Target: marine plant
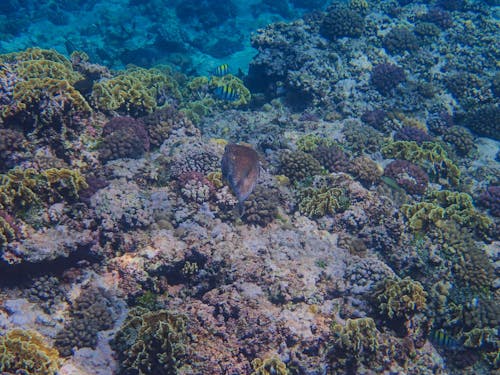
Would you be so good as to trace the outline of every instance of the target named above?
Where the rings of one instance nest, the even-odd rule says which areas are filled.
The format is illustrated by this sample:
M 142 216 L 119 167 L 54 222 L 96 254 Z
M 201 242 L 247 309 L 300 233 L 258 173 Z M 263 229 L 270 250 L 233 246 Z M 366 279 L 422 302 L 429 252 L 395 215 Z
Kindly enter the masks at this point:
M 433 179 L 447 179 L 451 185 L 457 185 L 461 174 L 460 170 L 448 157 L 447 153 L 439 144 L 432 142 L 424 142 L 420 145 L 414 141 L 397 141 L 387 143 L 381 150 L 384 157 L 387 158 L 401 159 L 409 161 L 422 167 L 429 175 Z
M 35 331 L 18 329 L 13 329 L 8 331 L 2 336 L 0 336 L 0 370 L 4 373 L 17 373 L 21 369 L 23 374 L 32 375 L 55 375 L 59 368 L 59 354 L 57 350 L 49 346 L 41 335 Z
M 122 326 L 111 342 L 111 346 L 116 352 L 120 366 L 119 374 L 129 374 L 133 373 L 139 375 L 156 374 L 160 375 L 175 374 L 183 364 L 183 360 L 186 354 L 186 326 L 187 320 L 185 316 L 165 310 L 150 311 L 139 306 L 130 310 Z

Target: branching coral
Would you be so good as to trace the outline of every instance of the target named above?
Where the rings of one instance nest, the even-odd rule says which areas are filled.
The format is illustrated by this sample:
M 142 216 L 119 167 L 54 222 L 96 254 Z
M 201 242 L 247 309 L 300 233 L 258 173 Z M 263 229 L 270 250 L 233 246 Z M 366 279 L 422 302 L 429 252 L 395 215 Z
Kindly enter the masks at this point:
M 409 194 L 421 195 L 425 193 L 429 182 L 429 178 L 426 172 L 418 166 L 405 160 L 395 160 L 388 164 L 384 171 L 384 175 L 392 179 Z
M 327 13 L 321 25 L 320 30 L 321 35 L 328 39 L 333 40 L 343 37 L 358 37 L 362 35 L 364 28 L 364 18 L 355 10 L 347 7 L 334 5 L 327 10 Z
M 21 369 L 23 374 L 32 375 L 55 375 L 59 367 L 59 355 L 58 351 L 48 346 L 41 335 L 34 331 L 17 329 L 9 330 L 4 336 L 0 336 L 0 371 L 7 373 L 16 373 Z
M 121 374 L 129 374 L 133 373 L 139 375 L 156 374 L 160 375 L 175 374 L 181 366 L 186 351 L 185 346 L 187 340 L 186 333 L 186 317 L 166 310 L 150 311 L 139 307 L 131 310 L 122 326 L 110 344 L 117 354 L 119 361 Z

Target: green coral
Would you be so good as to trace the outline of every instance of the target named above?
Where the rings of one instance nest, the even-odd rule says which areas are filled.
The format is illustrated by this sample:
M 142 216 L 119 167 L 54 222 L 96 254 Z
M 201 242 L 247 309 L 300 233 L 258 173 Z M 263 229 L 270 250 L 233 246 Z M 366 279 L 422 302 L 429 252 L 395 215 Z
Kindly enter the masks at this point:
M 427 294 L 424 290 L 422 284 L 407 277 L 401 280 L 389 279 L 382 283 L 375 295 L 375 300 L 378 306 L 379 312 L 390 319 L 401 319 L 408 320 L 417 313 L 423 311 L 426 307 L 426 298 Z
M 320 146 L 329 147 L 335 144 L 334 142 L 319 135 L 315 134 L 307 134 L 302 136 L 297 140 L 296 145 L 299 150 L 306 152 L 310 152 L 316 150 Z
M 183 359 L 186 353 L 185 345 L 186 339 L 186 317 L 166 310 L 151 311 L 138 307 L 130 311 L 124 323 L 111 342 L 112 347 L 117 354 L 120 365 L 120 373 L 144 375 L 151 374 L 175 374 L 182 365 Z
M 7 373 L 18 373 L 17 370 L 22 370 L 22 374 L 43 375 L 55 375 L 59 367 L 59 354 L 57 350 L 48 346 L 41 335 L 34 331 L 28 330 L 14 329 L 9 331 L 3 336 L 0 337 L 0 371 Z
M 426 170 L 431 178 L 438 179 L 447 179 L 451 185 L 458 185 L 461 171 L 448 157 L 446 152 L 439 144 L 432 142 L 424 142 L 420 145 L 413 141 L 397 141 L 389 143 L 382 147 L 382 153 L 385 158 L 404 159 L 420 166 Z
M 410 228 L 415 231 L 422 231 L 433 226 L 440 228 L 444 227 L 446 220 L 450 220 L 463 227 L 469 228 L 480 234 L 487 234 L 490 230 L 492 223 L 488 217 L 475 210 L 471 196 L 465 193 L 443 190 L 441 191 L 433 191 L 428 194 L 425 201 L 409 205 L 407 204 L 401 207 L 402 211 L 408 219 Z
M 277 356 L 273 356 L 264 360 L 257 358 L 252 361 L 252 365 L 254 370 L 250 375 L 288 375 L 289 372 L 286 366 Z
M 98 108 L 104 111 L 116 111 L 123 114 L 138 115 L 142 115 L 152 112 L 160 106 L 158 99 L 163 96 L 167 96 L 180 99 L 181 95 L 178 86 L 178 84 L 168 71 L 155 68 L 149 69 L 135 67 L 126 70 L 114 77 L 94 83 L 92 97 L 93 101 Z
M 372 318 L 367 317 L 356 319 L 347 319 L 345 325 L 334 322 L 331 328 L 332 338 L 332 342 L 335 356 L 343 357 L 356 363 L 369 359 L 375 354 L 378 348 L 378 331 Z
M 348 208 L 349 204 L 349 199 L 345 194 L 343 190 L 339 188 L 323 186 L 318 188 L 309 187 L 300 191 L 299 196 L 299 209 L 300 213 L 312 218 L 317 217 L 322 217 L 326 215 L 332 215 L 337 212 L 341 212 Z

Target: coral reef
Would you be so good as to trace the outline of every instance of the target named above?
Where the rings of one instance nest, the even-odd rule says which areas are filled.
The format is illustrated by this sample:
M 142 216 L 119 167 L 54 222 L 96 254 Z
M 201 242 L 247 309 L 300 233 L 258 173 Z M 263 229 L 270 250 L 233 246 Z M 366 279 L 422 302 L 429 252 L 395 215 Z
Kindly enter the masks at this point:
M 415 34 L 406 28 L 402 27 L 392 29 L 387 33 L 383 39 L 383 46 L 389 53 L 394 54 L 399 54 L 405 52 L 413 52 L 419 49 L 419 42 Z
M 483 191 L 482 191 L 478 199 L 478 203 L 482 206 L 487 208 L 492 216 L 500 217 L 500 185 L 490 185 Z
M 147 115 L 170 100 L 179 99 L 180 95 L 177 82 L 170 76 L 168 71 L 165 72 L 158 69 L 131 68 L 111 78 L 100 81 L 95 83 L 92 92 L 92 100 L 98 108 L 104 111 L 116 111 L 121 114 L 136 116 Z
M 424 142 L 428 142 L 432 141 L 432 137 L 421 129 L 411 126 L 406 126 L 396 131 L 394 135 L 394 141 L 414 141 L 419 145 Z
M 280 375 L 288 375 L 289 373 L 285 364 L 277 357 L 272 357 L 264 360 L 257 358 L 251 362 L 254 370 L 250 375 L 269 375 L 273 374 Z
M 480 106 L 470 111 L 459 117 L 458 122 L 481 136 L 489 137 L 500 141 L 500 109 L 499 105 L 489 104 Z
M 409 320 L 414 315 L 423 311 L 426 307 L 426 293 L 420 283 L 407 277 L 401 280 L 388 279 L 383 282 L 378 290 L 375 294 L 375 300 L 378 306 L 378 311 L 384 316 L 390 320 L 397 319 Z
M 130 311 L 122 326 L 113 339 L 111 344 L 118 356 L 120 367 L 119 373 L 126 374 L 134 373 L 139 374 L 175 374 L 183 364 L 183 359 L 186 354 L 186 325 L 187 319 L 182 315 L 171 312 L 167 310 L 149 311 L 143 308 L 137 307 Z
M 368 363 L 374 356 L 379 346 L 378 339 L 378 331 L 372 318 L 360 318 L 356 319 L 347 319 L 345 325 L 337 323 L 333 323 L 331 328 L 332 342 L 332 351 L 330 355 L 335 358 L 339 358 L 349 363 L 352 362 L 355 367 L 358 363 L 363 362 Z
M 349 165 L 349 157 L 347 153 L 339 146 L 335 145 L 329 146 L 319 146 L 312 151 L 312 154 L 315 159 L 318 160 L 321 165 L 325 169 L 330 172 L 346 172 Z
M 242 217 L 241 217 L 244 222 L 250 224 L 255 224 L 264 227 L 275 219 L 278 214 L 278 209 L 279 193 L 273 188 L 264 188 L 258 185 L 248 199 L 244 203 L 244 211 Z
M 0 370 L 6 373 L 18 373 L 18 370 L 22 370 L 22 373 L 36 375 L 54 375 L 58 373 L 59 365 L 59 355 L 58 351 L 50 347 L 39 333 L 33 331 L 18 329 L 8 330 L 3 336 L 0 336 Z

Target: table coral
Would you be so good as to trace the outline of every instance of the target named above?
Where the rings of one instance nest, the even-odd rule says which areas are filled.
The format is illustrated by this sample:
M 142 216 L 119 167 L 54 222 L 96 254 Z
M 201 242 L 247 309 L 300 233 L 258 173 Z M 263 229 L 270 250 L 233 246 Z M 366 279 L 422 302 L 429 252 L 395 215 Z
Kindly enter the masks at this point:
M 0 370 L 6 373 L 18 373 L 17 371 L 21 369 L 27 375 L 56 375 L 59 367 L 59 354 L 57 350 L 48 346 L 43 337 L 35 331 L 16 329 L 6 332 L 5 336 L 0 336 Z
M 162 375 L 175 374 L 182 365 L 186 352 L 185 345 L 187 341 L 186 332 L 186 326 L 187 320 L 185 316 L 165 310 L 151 311 L 139 307 L 131 310 L 120 329 L 110 344 L 116 352 L 120 363 L 120 374 L 129 374 L 133 373 L 141 375 L 154 374 Z

